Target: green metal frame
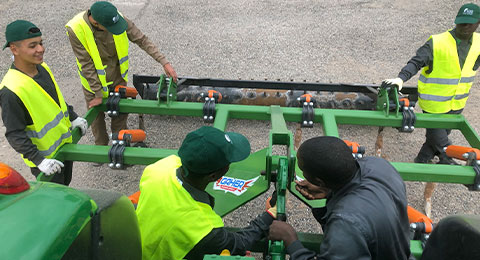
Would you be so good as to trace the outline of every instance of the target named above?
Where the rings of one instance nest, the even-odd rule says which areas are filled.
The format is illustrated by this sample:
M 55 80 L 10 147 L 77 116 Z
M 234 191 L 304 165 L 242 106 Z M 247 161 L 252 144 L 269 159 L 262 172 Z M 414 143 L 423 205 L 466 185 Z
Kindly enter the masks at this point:
M 261 171 L 265 170 L 265 175 L 258 178 L 257 182 L 243 196 L 237 196 L 212 189 L 212 184 L 207 187 L 208 192 L 216 198 L 215 210 L 219 215 L 223 216 L 268 190 L 275 174 L 278 194 L 278 211 L 280 215 L 285 213 L 285 190 L 289 190 L 311 207 L 320 207 L 324 205 L 324 200 L 314 202 L 305 200 L 293 187 L 292 183 L 296 172 L 301 177 L 301 172 L 296 165 L 292 133 L 287 129 L 286 122 L 300 122 L 302 117 L 302 108 L 297 107 L 261 106 L 251 106 L 227 104 L 216 104 L 216 115 L 213 126 L 225 131 L 229 119 L 262 120 L 271 122 L 271 129 L 269 135 L 269 147 L 253 154 L 244 162 L 233 164 L 226 176 L 259 177 Z M 338 125 L 344 124 L 370 126 L 378 126 L 399 128 L 402 124 L 402 116 L 398 109 L 398 95 L 396 90 L 381 89 L 378 96 L 377 111 L 314 109 L 314 122 L 322 124 L 325 136 L 339 136 Z M 120 101 L 120 112 L 125 113 L 203 117 L 203 103 L 176 102 L 176 86 L 171 79 L 167 85 L 165 76 L 160 78 L 159 85 L 159 93 L 166 88 L 167 92 L 167 101 L 138 100 L 132 99 Z M 443 182 L 465 184 L 474 184 L 475 172 L 471 166 L 460 166 L 391 162 L 405 181 L 416 181 Z M 480 148 L 480 137 L 462 115 L 450 115 L 416 114 L 416 128 L 438 128 L 459 129 L 472 148 Z M 109 163 L 108 154 L 110 146 L 100 146 L 76 144 L 80 138 L 79 129 L 72 131 L 73 143 L 64 145 L 54 157 L 61 160 L 96 162 Z M 148 165 L 172 154 L 176 154 L 178 150 L 132 147 L 126 147 L 124 154 L 124 164 L 133 164 Z M 321 240 L 316 234 L 311 235 L 300 235 L 301 241 L 318 250 Z M 284 259 L 285 254 L 283 245 L 279 243 L 271 243 L 270 252 L 275 254 L 275 259 Z M 105 103 L 88 111 L 85 117 L 90 125 L 98 113 L 106 110 Z M 287 146 L 287 155 L 274 155 L 272 147 L 276 145 Z M 421 246 L 412 240 L 412 250 L 417 256 L 421 255 Z M 396 106 L 396 110 L 390 112 L 390 104 L 392 100 Z M 265 251 L 265 244 L 260 252 Z

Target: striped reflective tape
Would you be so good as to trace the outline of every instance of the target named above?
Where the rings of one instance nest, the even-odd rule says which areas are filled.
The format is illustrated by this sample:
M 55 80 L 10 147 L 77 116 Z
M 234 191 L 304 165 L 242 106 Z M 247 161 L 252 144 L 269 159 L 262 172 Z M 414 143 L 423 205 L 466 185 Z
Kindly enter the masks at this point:
M 427 84 L 433 84 L 452 85 L 457 85 L 460 83 L 471 83 L 473 82 L 475 77 L 474 76 L 470 77 L 462 77 L 460 80 L 456 79 L 435 78 L 427 78 L 423 75 L 420 75 L 419 80 L 421 82 Z
M 458 100 L 463 99 L 469 96 L 469 93 L 465 93 L 467 94 L 463 94 L 454 96 L 443 96 L 427 94 L 419 94 L 419 97 L 424 100 L 435 101 L 441 102 L 448 101 L 454 98 L 454 99 Z
M 32 138 L 36 138 L 40 139 L 44 137 L 48 132 L 49 131 L 57 126 L 61 121 L 64 117 L 64 113 L 62 111 L 58 114 L 57 114 L 55 118 L 51 121 L 46 124 L 41 130 L 37 132 L 32 130 L 26 132 L 27 137 Z M 68 117 L 68 112 L 66 112 L 66 113 Z
M 122 78 L 125 78 L 126 74 L 127 76 L 128 70 L 126 70 L 122 75 L 121 73 Z
M 123 64 L 125 62 L 129 60 L 129 56 L 128 55 L 124 57 L 119 60 L 119 64 Z
M 56 150 L 60 145 L 63 141 L 71 136 L 71 132 L 69 131 L 65 133 L 64 133 L 59 139 L 55 141 L 55 143 L 51 145 L 48 149 L 49 150 L 45 150 L 39 151 L 40 154 L 45 157 L 49 156 L 51 154 L 56 151 Z

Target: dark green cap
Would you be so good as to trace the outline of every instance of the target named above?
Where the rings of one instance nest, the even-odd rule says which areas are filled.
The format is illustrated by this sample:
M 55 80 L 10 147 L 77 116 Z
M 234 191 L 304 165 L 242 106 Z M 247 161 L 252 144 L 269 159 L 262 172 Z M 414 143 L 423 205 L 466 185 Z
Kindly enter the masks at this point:
M 123 17 L 119 14 L 116 7 L 110 3 L 105 1 L 96 2 L 91 6 L 90 11 L 93 18 L 96 21 L 101 25 L 105 27 L 110 33 L 117 35 L 122 34 L 127 28 L 127 23 Z
M 187 135 L 178 151 L 178 154 L 181 159 L 184 170 L 188 173 L 191 172 L 199 174 L 208 174 L 225 167 L 234 162 L 240 161 L 248 157 L 250 153 L 250 144 L 246 137 L 240 134 L 231 132 L 224 132 L 216 128 L 208 126 L 204 126 L 188 134 Z
M 472 24 L 477 23 L 480 19 L 480 8 L 478 5 L 471 3 L 467 3 L 469 4 L 464 4 L 460 9 L 457 15 L 455 20 L 455 24 Z
M 42 34 L 39 28 L 31 22 L 23 20 L 17 20 L 7 25 L 5 34 L 6 38 L 6 43 L 3 48 L 4 49 L 9 46 L 11 42 L 13 42 L 32 38 L 37 37 L 42 35 Z

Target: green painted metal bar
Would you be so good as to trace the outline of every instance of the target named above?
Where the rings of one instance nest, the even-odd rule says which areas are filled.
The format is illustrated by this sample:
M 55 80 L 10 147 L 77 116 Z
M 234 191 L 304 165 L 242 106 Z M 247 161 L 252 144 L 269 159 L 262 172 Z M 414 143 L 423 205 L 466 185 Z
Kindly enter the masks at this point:
M 443 165 L 435 164 L 418 164 L 410 163 L 392 162 L 391 164 L 395 167 L 405 181 L 414 181 L 437 182 L 449 183 L 468 184 L 473 184 L 474 179 L 476 174 L 472 166 Z
M 392 162 L 392 164 L 397 170 L 405 181 L 423 181 L 449 183 L 468 184 L 473 184 L 475 172 L 471 166 L 458 166 L 448 165 L 426 164 L 403 163 L 399 162 Z M 98 162 L 109 163 L 108 155 L 109 146 L 103 146 L 66 144 L 58 152 L 56 158 L 60 160 L 66 160 L 92 162 Z M 124 155 L 126 164 L 148 165 L 177 152 L 176 150 L 148 148 L 126 147 Z
M 465 120 L 460 130 L 462 130 L 461 131 L 463 135 L 470 145 L 470 146 L 475 148 L 480 149 L 480 137 L 469 123 Z
M 400 127 L 402 123 L 402 117 L 391 115 L 386 117 L 382 111 L 366 111 L 322 109 L 315 109 L 315 118 L 314 122 L 322 122 L 324 117 L 334 117 L 337 124 L 361 125 L 393 127 Z M 159 104 L 155 101 L 147 100 L 130 100 L 120 100 L 120 112 L 129 113 L 168 115 L 189 116 L 202 117 L 202 112 L 203 104 L 191 102 L 172 102 L 169 107 L 163 103 Z M 417 113 L 416 128 L 439 128 L 460 129 L 464 127 L 465 118 L 461 115 L 438 115 Z M 270 120 L 270 107 L 260 106 L 248 106 L 229 104 L 216 104 L 217 110 L 229 109 L 229 118 L 255 120 Z M 281 107 L 280 110 L 282 111 L 285 121 L 292 122 L 299 122 L 301 118 L 301 108 L 287 107 Z
M 74 144 L 66 144 L 58 151 L 56 158 L 63 161 L 66 160 L 75 161 L 94 162 L 109 163 L 108 152 L 111 147 L 109 146 L 92 145 Z M 125 149 L 124 156 L 125 164 L 144 165 L 148 165 L 173 154 L 177 154 L 177 150 L 133 147 L 126 147 Z
M 335 116 L 333 114 L 324 112 L 325 113 L 321 113 L 322 121 L 323 125 L 324 135 L 329 136 L 334 136 L 338 137 L 339 136 L 338 129 Z
M 418 240 L 411 240 L 410 243 L 410 247 L 411 253 L 416 259 L 420 259 L 423 252 L 422 242 Z
M 213 126 L 214 127 L 224 131 L 226 130 L 227 124 L 229 117 L 230 111 L 227 109 L 223 109 L 221 110 L 217 110 L 215 116 L 215 118 Z
M 322 234 L 302 232 L 296 232 L 299 240 L 305 248 L 319 253 L 320 246 L 324 239 Z M 418 259 L 419 259 L 423 251 L 423 249 L 421 245 L 421 241 L 417 240 L 410 240 L 410 248 L 413 255 Z M 264 239 L 257 242 L 253 244 L 252 252 L 264 252 L 266 244 Z M 240 230 L 240 228 L 231 227 L 227 227 L 228 231 L 236 232 Z

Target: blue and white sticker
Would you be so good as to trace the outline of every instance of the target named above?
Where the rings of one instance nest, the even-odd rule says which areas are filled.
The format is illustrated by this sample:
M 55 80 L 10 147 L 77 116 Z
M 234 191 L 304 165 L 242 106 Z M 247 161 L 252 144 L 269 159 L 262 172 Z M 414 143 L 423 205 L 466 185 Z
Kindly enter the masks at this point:
M 224 193 L 229 192 L 239 196 L 248 190 L 248 188 L 252 187 L 255 182 L 259 177 L 259 176 L 255 178 L 249 180 L 245 180 L 224 176 L 218 180 L 214 183 L 213 189 L 216 190 L 220 190 L 226 192 Z

